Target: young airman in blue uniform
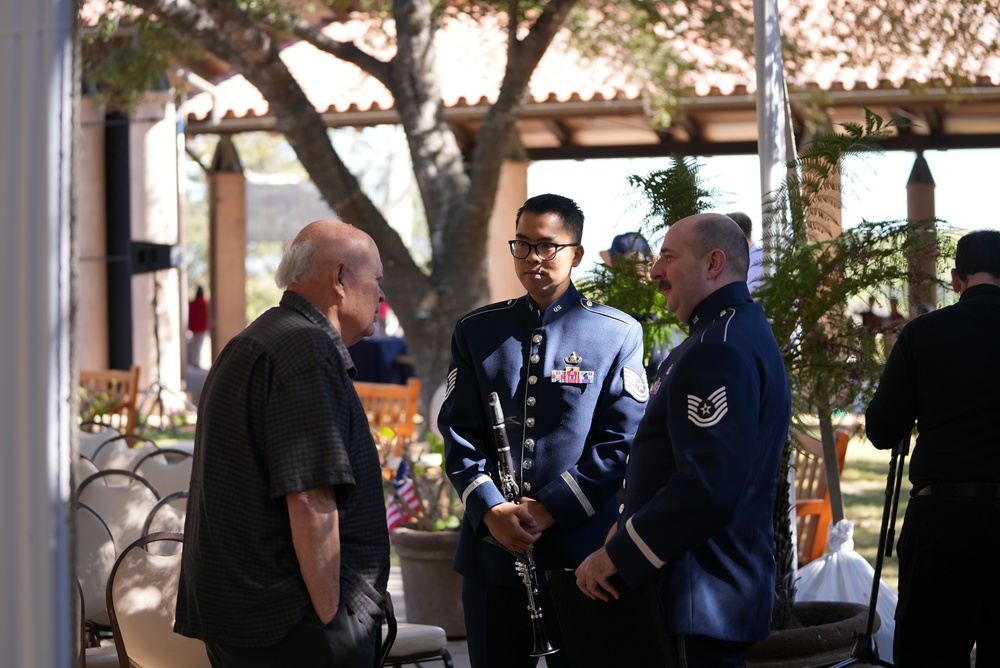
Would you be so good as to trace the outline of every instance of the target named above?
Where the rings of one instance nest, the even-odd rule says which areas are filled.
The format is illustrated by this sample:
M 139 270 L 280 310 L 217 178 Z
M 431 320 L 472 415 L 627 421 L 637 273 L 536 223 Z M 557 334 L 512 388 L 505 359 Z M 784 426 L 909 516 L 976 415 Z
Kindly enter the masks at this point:
M 752 301 L 746 283 L 749 252 L 743 233 L 730 218 L 717 214 L 704 214 L 683 219 L 671 225 L 650 275 L 667 298 L 668 308 L 690 327 L 689 337 L 665 358 L 651 386 L 649 407 L 637 431 L 629 463 L 622 507 L 615 534 L 577 569 L 577 583 L 586 595 L 604 600 L 619 594 L 608 578 L 618 571 L 629 588 L 655 578 L 667 622 L 685 666 L 713 668 L 744 666 L 744 656 L 754 642 L 768 635 L 774 594 L 775 570 L 772 509 L 778 483 L 779 461 L 789 424 L 790 398 L 785 371 L 776 341 L 760 306 Z
M 517 553 L 532 547 L 541 589 L 540 601 L 549 637 L 558 648 L 560 635 L 544 581 L 545 569 L 575 568 L 585 556 L 601 545 L 617 514 L 617 500 L 632 439 L 649 394 L 644 373 L 641 326 L 631 317 L 583 297 L 571 283 L 570 272 L 581 262 L 583 214 L 573 201 L 557 195 L 543 195 L 527 200 L 518 212 L 514 238 L 510 243 L 516 273 L 527 292 L 525 296 L 485 306 L 461 318 L 455 328 L 447 388 L 438 423 L 446 444 L 446 469 L 466 508 L 453 567 L 463 576 L 463 600 L 471 662 L 475 668 L 534 665 L 527 595 L 511 554 L 482 540 L 488 535 Z M 488 402 L 491 392 L 497 392 L 507 427 L 516 481 L 525 497 L 520 505 L 507 502 L 501 492 L 497 475 L 498 454 Z M 566 665 L 565 651 L 546 657 L 548 666 Z

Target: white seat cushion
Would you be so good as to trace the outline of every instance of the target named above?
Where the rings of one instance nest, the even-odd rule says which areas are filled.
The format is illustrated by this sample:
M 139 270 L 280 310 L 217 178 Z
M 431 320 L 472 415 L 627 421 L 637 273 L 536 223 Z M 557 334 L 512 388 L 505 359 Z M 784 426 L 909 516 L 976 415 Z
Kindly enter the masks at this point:
M 394 657 L 400 657 L 439 651 L 446 647 L 447 641 L 445 631 L 440 627 L 430 625 L 403 623 L 399 623 L 396 638 L 389 655 L 390 660 Z

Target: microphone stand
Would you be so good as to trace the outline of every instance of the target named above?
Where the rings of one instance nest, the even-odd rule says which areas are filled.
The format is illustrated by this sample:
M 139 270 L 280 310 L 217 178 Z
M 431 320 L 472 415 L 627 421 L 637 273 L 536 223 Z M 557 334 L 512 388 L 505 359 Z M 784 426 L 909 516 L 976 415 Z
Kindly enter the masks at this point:
M 852 650 L 851 657 L 831 667 L 838 668 L 859 664 L 892 667 L 892 663 L 880 658 L 877 644 L 873 631 L 884 556 L 891 556 L 895 539 L 895 526 L 904 468 L 903 463 L 908 452 L 910 440 L 908 436 L 893 448 L 886 485 L 885 500 L 877 555 L 875 565 L 866 629 L 862 634 L 855 633 L 856 642 Z

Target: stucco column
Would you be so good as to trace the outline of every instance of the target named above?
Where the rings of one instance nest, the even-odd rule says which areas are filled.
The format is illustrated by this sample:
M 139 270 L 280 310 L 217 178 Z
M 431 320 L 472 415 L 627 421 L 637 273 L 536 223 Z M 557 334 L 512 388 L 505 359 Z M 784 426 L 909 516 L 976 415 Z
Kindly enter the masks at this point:
M 229 340 L 246 326 L 245 262 L 246 254 L 246 181 L 238 155 L 230 137 L 224 134 L 220 139 L 208 174 L 209 194 L 209 209 L 210 331 L 213 362 Z
M 131 240 L 174 246 L 182 241 L 179 222 L 177 132 L 176 110 L 172 91 L 148 91 L 137 109 L 129 117 Z M 181 291 L 180 272 L 176 267 L 147 272 L 135 273 L 140 267 L 133 266 L 132 285 L 133 342 L 134 362 L 141 368 L 140 387 L 145 387 L 159 379 L 165 387 L 178 392 L 181 388 L 181 367 L 185 333 L 181 328 L 180 295 Z M 167 410 L 179 410 L 182 406 L 176 397 L 167 392 L 162 397 Z
M 109 369 L 106 230 L 105 184 L 105 108 L 94 98 L 84 98 L 80 104 L 81 127 L 80 140 L 76 147 L 77 177 L 77 237 L 76 242 L 79 264 L 77 269 L 79 285 L 86 287 L 78 292 L 75 333 L 78 368 L 88 370 Z
M 493 210 L 490 220 L 488 236 L 488 277 L 491 302 L 521 296 L 525 291 L 513 271 L 512 258 L 506 242 L 514 237 L 516 213 L 527 197 L 527 173 L 528 161 L 520 160 L 505 160 L 501 168 L 501 172 Z
M 927 245 L 933 241 L 936 235 L 935 216 L 935 183 L 926 160 L 922 152 L 918 152 L 907 185 L 907 217 L 912 226 L 911 233 L 916 238 L 918 247 Z M 927 279 L 909 286 L 909 314 L 911 318 L 935 308 L 937 303 L 937 292 L 933 281 L 936 277 L 936 255 L 932 253 L 922 253 L 908 258 L 910 271 L 923 276 Z

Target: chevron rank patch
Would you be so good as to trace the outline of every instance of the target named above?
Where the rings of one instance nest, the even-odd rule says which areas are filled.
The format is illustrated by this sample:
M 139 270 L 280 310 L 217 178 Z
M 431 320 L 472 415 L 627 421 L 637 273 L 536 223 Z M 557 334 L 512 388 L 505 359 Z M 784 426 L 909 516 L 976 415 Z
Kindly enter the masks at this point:
M 649 390 L 644 372 L 637 372 L 628 367 L 623 367 L 622 372 L 622 376 L 624 384 L 624 388 L 627 393 L 639 402 L 644 402 L 648 400 L 649 396 Z
M 455 387 L 457 379 L 457 367 L 452 369 L 447 376 L 445 400 L 450 396 Z
M 687 414 L 690 421 L 698 427 L 707 428 L 717 425 L 728 412 L 726 389 L 723 385 L 704 399 L 692 394 L 687 395 L 688 407 Z

